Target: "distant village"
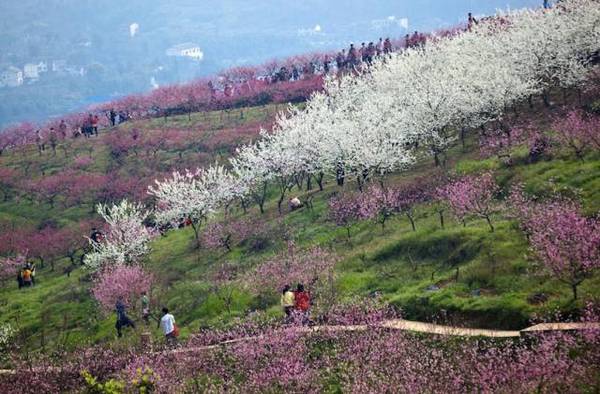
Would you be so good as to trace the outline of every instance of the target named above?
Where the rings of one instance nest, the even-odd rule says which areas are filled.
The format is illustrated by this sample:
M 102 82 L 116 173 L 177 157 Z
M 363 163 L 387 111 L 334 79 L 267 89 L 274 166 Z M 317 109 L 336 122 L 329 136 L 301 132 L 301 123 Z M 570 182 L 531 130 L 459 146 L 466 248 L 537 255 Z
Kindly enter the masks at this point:
M 0 88 L 11 88 L 18 87 L 24 84 L 34 84 L 44 77 L 44 74 L 51 73 L 58 75 L 65 75 L 83 77 L 86 72 L 85 68 L 81 66 L 70 65 L 64 60 L 55 60 L 51 62 L 41 61 L 38 63 L 27 63 L 21 68 L 10 65 L 0 68 Z
M 25 84 L 33 84 L 44 78 L 44 74 L 51 73 L 58 75 L 62 75 L 78 77 L 83 77 L 86 73 L 85 67 L 76 65 L 67 64 L 66 60 L 54 60 L 50 62 L 42 61 L 35 63 L 27 63 L 21 68 L 11 65 L 0 66 L 0 88 L 13 88 L 21 86 Z M 201 61 L 204 55 L 199 46 L 192 43 L 179 44 L 167 49 L 166 54 L 169 57 L 178 57 L 189 58 L 197 61 Z

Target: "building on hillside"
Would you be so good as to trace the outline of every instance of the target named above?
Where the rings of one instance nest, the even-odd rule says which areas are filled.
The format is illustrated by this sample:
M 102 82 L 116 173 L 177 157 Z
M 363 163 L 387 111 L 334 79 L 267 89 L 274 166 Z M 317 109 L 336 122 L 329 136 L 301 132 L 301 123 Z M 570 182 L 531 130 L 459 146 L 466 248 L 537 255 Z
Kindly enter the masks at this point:
M 0 86 L 16 87 L 22 85 L 24 80 L 23 79 L 23 73 L 20 69 L 13 66 L 9 66 L 1 71 L 0 76 Z
M 24 65 L 23 74 L 24 78 L 27 79 L 37 80 L 39 77 L 39 64 L 29 63 L 28 63 Z
M 183 44 L 179 44 L 172 47 L 167 50 L 166 53 L 167 56 L 178 57 L 188 57 L 199 61 L 203 59 L 204 55 L 199 46 L 193 43 L 185 43 Z
M 42 61 L 38 64 L 38 73 L 44 73 L 48 72 L 48 64 L 46 62 Z
M 64 70 L 68 75 L 73 76 L 84 76 L 85 74 L 85 70 L 83 67 L 77 66 L 68 66 L 67 68 L 66 66 Z
M 67 65 L 66 62 L 66 60 L 56 60 L 52 61 L 52 72 L 65 72 L 65 69 Z

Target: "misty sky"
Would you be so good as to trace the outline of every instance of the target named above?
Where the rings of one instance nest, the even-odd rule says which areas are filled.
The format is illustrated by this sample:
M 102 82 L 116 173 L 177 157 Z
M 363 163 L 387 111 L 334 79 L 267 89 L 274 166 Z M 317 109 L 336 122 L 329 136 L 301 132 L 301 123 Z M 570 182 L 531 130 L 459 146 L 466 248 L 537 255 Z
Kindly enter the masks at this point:
M 309 52 L 340 49 L 352 42 L 375 41 L 380 37 L 400 38 L 412 31 L 428 31 L 465 22 L 467 12 L 472 11 L 476 15 L 494 13 L 496 9 L 540 7 L 542 0 L 334 0 L 254 0 L 0 0 L 0 69 L 10 66 L 22 68 L 27 63 L 60 61 L 75 70 L 85 70 L 85 76 L 50 74 L 42 74 L 39 81 L 14 88 L 0 88 L 0 125 L 24 119 L 41 119 L 77 109 L 85 105 L 136 92 L 143 92 L 159 85 L 188 81 L 201 76 L 211 75 L 231 66 L 259 64 L 271 59 Z M 189 42 L 197 44 L 205 55 L 200 63 L 166 56 L 166 50 L 175 45 Z

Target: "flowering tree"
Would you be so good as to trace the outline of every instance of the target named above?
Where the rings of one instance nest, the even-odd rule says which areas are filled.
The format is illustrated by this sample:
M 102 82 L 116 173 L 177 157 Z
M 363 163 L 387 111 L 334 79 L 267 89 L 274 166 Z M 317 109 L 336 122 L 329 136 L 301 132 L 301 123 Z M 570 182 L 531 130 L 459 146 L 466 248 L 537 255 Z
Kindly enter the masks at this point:
M 550 270 L 556 278 L 570 286 L 573 294 L 573 298 L 577 300 L 577 287 L 600 266 L 600 223 L 596 218 L 591 219 L 580 216 L 577 205 L 567 202 L 552 202 L 538 207 L 529 215 L 525 217 L 525 225 L 530 234 L 530 241 L 533 249 L 542 262 L 544 266 Z
M 334 300 L 334 267 L 339 260 L 337 256 L 327 250 L 317 247 L 306 250 L 299 250 L 292 241 L 288 241 L 288 247 L 286 251 L 259 265 L 246 279 L 249 288 L 259 294 L 267 292 L 280 292 L 286 284 L 293 285 L 299 283 L 304 284 L 308 290 L 312 293 L 318 304 L 325 306 L 330 305 Z
M 399 186 L 396 191 L 396 209 L 400 212 L 405 214 L 409 220 L 413 231 L 416 231 L 415 220 L 415 211 L 416 207 L 419 203 L 423 203 L 430 200 L 431 196 L 431 192 L 426 185 L 432 180 L 418 179 Z
M 495 155 L 506 164 L 510 164 L 512 152 L 513 148 L 523 142 L 526 135 L 524 128 L 518 127 L 493 130 L 482 135 L 480 143 L 480 151 L 485 156 Z
M 600 146 L 600 131 L 599 133 L 600 122 L 596 119 L 585 119 L 583 115 L 580 111 L 575 110 L 568 112 L 566 116 L 555 120 L 552 127 L 556 132 L 556 137 L 560 145 L 558 146 L 566 146 L 571 149 L 578 159 L 583 160 L 584 153 L 586 148 L 593 147 L 599 150 Z
M 122 297 L 124 303 L 130 307 L 134 306 L 137 299 L 139 299 L 144 292 L 149 293 L 154 280 L 153 275 L 147 272 L 140 266 L 136 264 L 132 265 L 127 265 L 117 264 L 112 266 L 107 266 L 101 269 L 97 274 L 91 289 L 91 293 L 98 302 L 104 311 L 109 311 L 113 309 L 118 298 Z
M 237 220 L 239 221 L 216 222 L 208 224 L 204 232 L 203 238 L 203 242 L 206 247 L 213 249 L 223 248 L 230 252 L 232 247 L 232 246 L 242 241 L 248 237 L 255 228 L 253 224 L 244 220 Z
M 14 279 L 20 268 L 24 267 L 26 261 L 26 257 L 22 255 L 18 255 L 18 256 L 11 258 L 12 257 L 0 258 L 0 281 L 11 279 Z
M 334 197 L 329 202 L 329 218 L 338 226 L 346 228 L 348 240 L 350 240 L 350 229 L 352 225 L 362 218 L 361 198 L 355 194 L 346 194 Z
M 439 195 L 443 196 L 457 218 L 465 223 L 466 218 L 470 216 L 474 216 L 482 218 L 486 220 L 492 233 L 494 230 L 491 220 L 491 215 L 495 210 L 494 197 L 498 193 L 499 188 L 490 172 L 485 174 L 474 176 L 466 176 L 443 187 L 438 190 Z
M 17 333 L 15 329 L 11 324 L 7 323 L 2 323 L 4 324 L 0 324 L 0 361 L 5 361 L 5 358 L 13 342 L 14 338 Z
M 2 192 L 3 201 L 8 201 L 10 195 L 10 191 L 17 183 L 17 177 L 18 173 L 13 169 L 9 167 L 2 167 L 0 170 L 0 189 Z
M 223 263 L 217 267 L 210 277 L 210 281 L 213 293 L 224 303 L 228 313 L 231 313 L 231 308 L 233 301 L 233 297 L 234 293 L 238 287 L 235 282 L 238 276 L 239 266 L 232 263 Z
M 385 228 L 385 224 L 387 220 L 399 211 L 398 206 L 399 199 L 398 196 L 398 192 L 396 188 L 386 188 L 379 186 L 372 186 L 363 195 L 360 203 L 361 215 L 364 218 L 368 218 L 373 220 L 377 223 L 381 224 L 383 231 Z
M 89 240 L 93 250 L 84 256 L 84 263 L 90 270 L 97 270 L 106 265 L 126 264 L 132 264 L 137 262 L 150 251 L 148 244 L 155 232 L 143 224 L 150 213 L 140 205 L 123 200 L 117 205 L 107 206 L 99 204 L 96 209 L 109 226 L 106 233 L 100 241 Z
M 226 202 L 230 201 L 240 194 L 239 185 L 236 178 L 222 166 L 213 166 L 206 169 L 198 169 L 194 172 L 187 171 L 183 174 L 174 171 L 171 178 L 163 181 L 155 181 L 156 187 L 149 186 L 149 194 L 157 198 L 157 205 L 156 218 L 159 223 L 164 224 L 176 225 L 182 221 L 189 220 L 194 231 L 197 247 L 200 248 L 199 226 L 219 207 Z

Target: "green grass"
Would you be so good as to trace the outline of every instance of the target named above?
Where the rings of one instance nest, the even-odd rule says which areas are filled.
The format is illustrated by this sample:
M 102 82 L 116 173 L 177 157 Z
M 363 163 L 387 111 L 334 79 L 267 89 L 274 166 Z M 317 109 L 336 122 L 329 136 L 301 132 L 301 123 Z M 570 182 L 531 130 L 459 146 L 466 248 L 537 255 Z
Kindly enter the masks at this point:
M 381 293 L 384 300 L 400 308 L 408 319 L 448 319 L 453 323 L 482 327 L 511 329 L 525 327 L 532 315 L 556 310 L 572 311 L 582 304 L 572 304 L 569 288 L 551 277 L 538 266 L 516 224 L 498 214 L 493 219 L 496 230 L 492 233 L 484 220 L 469 220 L 465 228 L 446 212 L 444 229 L 440 229 L 439 218 L 433 208 L 425 205 L 418 208 L 414 232 L 405 216 L 393 217 L 384 228 L 369 221 L 352 226 L 349 242 L 344 229 L 335 227 L 327 218 L 327 201 L 338 188 L 330 179 L 324 191 L 315 193 L 312 211 L 306 208 L 284 214 L 280 220 L 293 232 L 296 243 L 302 247 L 317 245 L 333 249 L 342 259 L 337 267 L 336 290 L 341 300 Z M 237 264 L 246 272 L 283 249 L 286 243 L 278 236 L 263 250 L 257 252 L 245 241 L 228 253 L 195 248 L 192 230 L 187 228 L 168 233 L 152 242 L 152 251 L 145 263 L 158 280 L 151 294 L 154 311 L 166 304 L 173 311 L 185 337 L 201 327 L 226 325 L 257 310 L 272 316 L 280 314 L 276 293 L 265 299 L 255 297 L 239 285 L 234 289 L 234 300 L 229 311 L 210 282 L 210 275 L 217 265 L 227 261 Z M 0 321 L 10 321 L 20 328 L 23 341 L 32 349 L 70 347 L 86 342 L 110 342 L 124 346 L 136 342 L 134 334 L 120 340 L 115 339 L 114 316 L 101 314 L 91 298 L 85 271 L 77 268 L 69 278 L 61 272 L 68 262 L 61 260 L 53 273 L 48 266 L 38 271 L 38 287 L 17 291 L 15 281 L 5 282 L 0 290 Z M 470 142 L 466 153 L 457 145 L 449 153 L 449 169 L 459 175 L 493 169 L 505 193 L 513 182 L 524 182 L 529 192 L 545 196 L 558 192 L 581 199 L 586 213 L 591 214 L 600 210 L 600 155 L 588 154 L 583 162 L 563 151 L 539 163 L 527 163 L 525 150 L 517 149 L 513 165 L 508 166 L 493 158 L 481 160 Z M 196 133 L 199 141 L 241 125 L 273 119 L 274 107 L 244 109 L 244 119 L 237 111 L 186 115 L 127 123 L 112 132 L 121 132 L 135 127 L 152 133 L 174 128 Z M 67 208 L 59 199 L 53 208 L 46 203 L 22 198 L 0 203 L 0 220 L 33 226 L 50 219 L 65 225 L 90 216 L 94 202 Z M 29 169 L 27 177 L 37 177 L 42 172 L 58 171 L 70 164 L 73 157 L 89 153 L 90 141 L 75 140 L 67 158 L 59 151 L 56 157 L 40 156 L 32 149 L 0 157 L 0 165 Z M 92 145 L 93 171 L 103 172 L 114 165 L 105 144 L 94 141 Z M 390 176 L 390 183 L 398 183 L 417 176 L 425 176 L 435 170 L 428 158 L 421 161 L 410 171 Z M 155 160 L 162 166 L 196 154 L 193 147 L 180 152 L 160 152 Z M 271 190 L 263 220 L 273 225 L 279 221 L 275 191 Z M 596 275 L 581 286 L 581 297 L 600 297 L 600 276 Z M 119 171 L 141 171 L 148 159 L 129 155 Z M 549 297 L 542 305 L 527 301 L 538 292 Z M 261 216 L 254 205 L 247 214 L 251 219 Z M 222 156 L 222 152 L 206 152 L 210 160 Z M 153 324 L 150 328 L 158 342 L 161 336 Z M 290 194 L 303 196 L 306 192 L 294 189 Z M 232 213 L 234 218 L 243 216 L 238 208 Z M 137 310 L 130 313 L 139 320 Z

